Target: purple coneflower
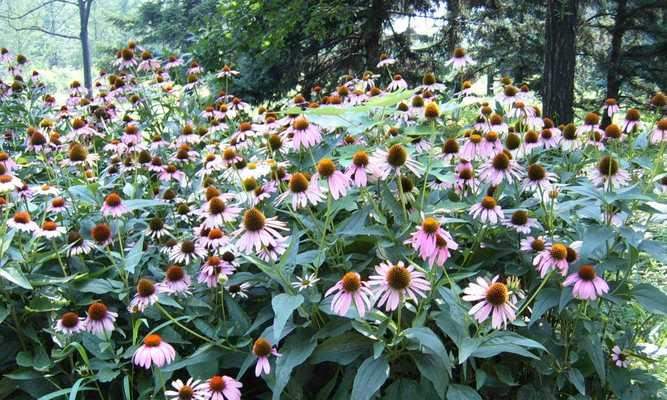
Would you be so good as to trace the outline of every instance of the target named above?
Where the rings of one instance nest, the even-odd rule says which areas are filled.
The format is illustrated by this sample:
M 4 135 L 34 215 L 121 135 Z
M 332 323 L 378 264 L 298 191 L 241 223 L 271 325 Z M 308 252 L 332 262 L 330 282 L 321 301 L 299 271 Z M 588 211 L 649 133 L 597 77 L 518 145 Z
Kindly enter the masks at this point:
M 191 279 L 189 275 L 182 267 L 176 265 L 172 265 L 167 268 L 165 275 L 165 279 L 158 285 L 167 290 L 163 290 L 168 294 L 183 294 L 188 292 L 189 287 L 191 283 Z
M 395 75 L 394 75 L 392 80 L 386 89 L 388 92 L 392 92 L 407 89 L 408 85 L 401 75 L 397 74 Z
M 421 258 L 425 260 L 433 256 L 437 249 L 437 244 L 438 238 L 441 240 L 445 240 L 448 248 L 454 250 L 458 247 L 449 232 L 448 232 L 442 228 L 440 223 L 435 217 L 425 217 L 422 222 L 421 226 L 413 233 L 409 239 L 405 241 L 405 244 L 410 244 L 419 254 Z
M 532 228 L 537 227 L 537 220 L 534 218 L 529 218 L 527 211 L 523 210 L 518 210 L 512 213 L 511 217 L 505 219 L 503 225 L 513 229 L 518 232 L 525 234 L 529 234 Z
M 499 206 L 494 198 L 490 196 L 485 196 L 480 202 L 473 205 L 470 209 L 469 213 L 473 218 L 478 219 L 483 223 L 487 222 L 487 221 L 491 224 L 495 224 L 502 220 L 503 218 L 502 208 Z
M 54 328 L 56 331 L 66 335 L 72 335 L 85 330 L 85 325 L 82 318 L 75 312 L 65 312 L 61 317 L 56 323 Z
M 195 260 L 204 258 L 206 254 L 206 249 L 200 244 L 191 240 L 184 240 L 178 245 L 174 246 L 169 255 L 169 259 L 173 262 L 186 265 Z
M 156 303 L 158 298 L 158 288 L 151 279 L 142 278 L 138 281 L 136 289 L 137 291 L 132 300 L 128 308 L 129 311 L 133 313 L 142 312 L 148 307 Z
M 158 368 L 160 368 L 170 363 L 175 359 L 176 353 L 173 347 L 162 339 L 158 334 L 150 334 L 144 338 L 143 343 L 135 352 L 132 358 L 133 363 L 149 370 L 153 364 Z
M 240 388 L 244 387 L 243 384 L 228 376 L 213 375 L 207 382 L 208 387 L 204 386 L 202 400 L 241 400 L 241 395 Z
M 498 281 L 499 276 L 495 276 L 490 282 L 481 277 L 477 277 L 476 282 L 471 282 L 467 288 L 462 291 L 466 294 L 461 298 L 466 301 L 472 302 L 479 301 L 470 309 L 469 314 L 474 316 L 478 323 L 483 323 L 491 314 L 492 320 L 492 328 L 497 329 L 506 328 L 508 322 L 514 321 L 516 318 L 515 311 L 516 307 L 511 298 L 508 287 L 503 283 Z
M 23 232 L 31 232 L 38 231 L 39 227 L 31 218 L 30 214 L 26 211 L 17 211 L 12 218 L 8 219 L 6 223 L 9 227 Z
M 289 198 L 291 201 L 291 205 L 294 210 L 308 206 L 309 203 L 314 206 L 320 203 L 325 197 L 320 188 L 316 177 L 314 175 L 309 181 L 305 175 L 299 172 L 296 172 L 290 177 L 288 189 L 277 197 L 276 204 L 279 205 Z
M 373 154 L 371 157 L 370 162 L 371 167 L 382 180 L 386 179 L 392 172 L 397 175 L 401 176 L 401 168 L 405 167 L 419 177 L 422 173 L 422 168 L 421 164 L 411 158 L 405 147 L 399 144 L 393 144 L 388 150 L 378 149 Z
M 356 272 L 347 272 L 340 280 L 325 293 L 325 296 L 335 293 L 331 303 L 331 308 L 334 313 L 342 316 L 346 315 L 352 302 L 354 302 L 359 316 L 363 318 L 367 310 L 371 310 L 371 305 L 370 298 L 372 295 L 368 282 L 362 281 L 360 275 Z
M 496 186 L 505 180 L 509 183 L 520 178 L 521 173 L 523 169 L 515 160 L 513 160 L 508 152 L 500 152 L 494 156 L 491 160 L 487 161 L 480 169 L 480 179 Z
M 209 228 L 220 227 L 226 223 L 233 222 L 239 215 L 242 210 L 239 207 L 227 205 L 221 196 L 217 196 L 210 199 L 202 208 L 198 213 L 205 219 L 202 225 Z
M 642 126 L 643 124 L 640 119 L 641 116 L 639 110 L 632 108 L 627 111 L 625 118 L 622 122 L 621 126 L 624 133 L 632 133 L 637 128 Z
M 630 180 L 630 175 L 625 170 L 621 169 L 618 161 L 611 156 L 603 156 L 597 164 L 597 165 L 591 168 L 589 174 L 591 181 L 597 186 L 603 186 L 606 190 L 611 186 L 613 189 L 624 186 L 628 184 Z
M 168 400 L 209 400 L 210 396 L 206 392 L 205 388 L 206 384 L 192 378 L 189 378 L 185 383 L 180 379 L 171 382 L 171 387 L 176 390 L 166 390 L 164 394 Z
M 554 174 L 546 171 L 541 165 L 537 164 L 530 164 L 527 169 L 527 175 L 523 182 L 522 186 L 524 191 L 530 190 L 533 191 L 540 190 L 544 192 L 550 189 L 553 183 L 558 177 Z
M 120 196 L 116 193 L 109 193 L 105 198 L 104 203 L 101 209 L 102 215 L 117 218 L 131 211 L 123 204 Z
M 254 208 L 245 211 L 241 225 L 238 230 L 234 232 L 234 236 L 240 236 L 237 241 L 237 245 L 240 251 L 248 253 L 254 250 L 259 251 L 263 247 L 271 245 L 275 246 L 280 238 L 284 238 L 278 231 L 288 229 L 285 223 L 277 220 L 277 217 L 266 218 L 264 214 L 259 210 Z
M 568 247 L 561 243 L 556 243 L 551 245 L 546 245 L 544 249 L 537 254 L 533 260 L 533 264 L 541 274 L 539 275 L 543 278 L 552 270 L 558 271 L 562 276 L 566 276 L 569 264 L 568 261 Z
M 100 302 L 98 302 L 90 305 L 87 311 L 87 317 L 84 322 L 87 331 L 93 334 L 99 334 L 111 332 L 114 330 L 114 323 L 118 315 L 117 313 L 109 311 L 106 305 Z
M 466 66 L 474 64 L 474 61 L 468 56 L 463 48 L 456 48 L 453 53 L 453 56 L 445 64 L 445 66 L 451 66 L 455 69 L 459 70 L 465 68 Z
M 650 142 L 653 144 L 658 144 L 662 142 L 667 142 L 667 118 L 661 118 L 656 124 L 656 128 L 651 131 L 650 138 Z
M 253 354 L 257 357 L 257 362 L 255 370 L 255 374 L 259 377 L 262 373 L 269 374 L 271 369 L 268 357 L 271 355 L 278 357 L 282 355 L 277 351 L 267 339 L 263 338 L 259 338 L 254 342 L 252 349 Z
M 590 264 L 584 264 L 579 267 L 579 271 L 568 276 L 563 283 L 564 286 L 573 286 L 572 293 L 575 298 L 583 300 L 594 300 L 601 296 L 609 291 L 609 287 L 605 280 L 596 274 L 596 271 L 594 266 Z
M 289 128 L 284 131 L 282 135 L 287 137 L 291 136 L 292 143 L 294 150 L 299 151 L 308 149 L 318 144 L 322 141 L 322 135 L 320 129 L 316 126 L 308 121 L 305 116 L 297 116 L 291 124 Z
M 629 366 L 629 361 L 627 357 L 617 344 L 612 349 L 612 354 L 611 356 L 612 360 L 617 367 L 626 368 Z
M 317 172 L 313 176 L 312 181 L 319 182 L 320 177 L 325 178 L 331 195 L 336 200 L 346 195 L 348 189 L 352 182 L 348 176 L 336 169 L 336 166 L 332 160 L 328 158 L 322 158 L 316 165 Z
M 59 237 L 65 234 L 66 230 L 64 227 L 58 226 L 58 224 L 51 220 L 47 220 L 42 224 L 41 228 L 36 231 L 35 236 L 38 237 L 44 237 L 48 239 L 54 239 Z
M 620 112 L 620 109 L 618 104 L 615 98 L 607 98 L 604 103 L 603 107 L 603 111 L 604 113 L 605 111 L 609 118 L 612 118 L 616 113 Z
M 426 297 L 426 291 L 430 290 L 430 285 L 423 272 L 416 271 L 412 265 L 405 267 L 404 263 L 400 261 L 396 264 L 385 261 L 375 267 L 375 272 L 378 274 L 370 276 L 370 285 L 375 287 L 375 293 L 378 297 L 378 306 L 385 305 L 386 311 L 392 311 L 397 309 L 402 299 L 406 297 L 411 298 L 416 304 L 418 301 L 417 297 Z

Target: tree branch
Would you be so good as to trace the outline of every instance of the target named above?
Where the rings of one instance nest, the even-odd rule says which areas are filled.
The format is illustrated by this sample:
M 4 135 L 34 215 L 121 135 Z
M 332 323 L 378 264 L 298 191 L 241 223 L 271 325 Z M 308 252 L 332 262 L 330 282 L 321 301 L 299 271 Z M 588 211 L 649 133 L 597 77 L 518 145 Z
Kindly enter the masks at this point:
M 21 31 L 36 31 L 53 36 L 68 39 L 80 40 L 80 38 L 76 36 L 63 34 L 55 32 L 52 32 L 40 27 L 36 26 L 31 26 L 29 27 L 22 27 L 18 28 L 14 27 L 10 27 L 14 30 L 18 32 Z
M 45 7 L 50 4 L 57 3 L 63 3 L 72 5 L 76 5 L 78 4 L 71 1 L 65 0 L 49 0 L 33 8 L 21 15 L 17 16 L 4 15 L 0 15 L 0 17 L 9 20 L 18 20 L 23 18 Z

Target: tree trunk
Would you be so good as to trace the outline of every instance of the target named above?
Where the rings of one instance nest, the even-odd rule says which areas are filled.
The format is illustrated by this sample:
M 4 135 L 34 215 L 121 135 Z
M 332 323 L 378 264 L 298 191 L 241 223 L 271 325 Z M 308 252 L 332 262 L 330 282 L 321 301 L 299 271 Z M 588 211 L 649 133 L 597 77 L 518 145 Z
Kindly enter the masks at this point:
M 460 0 L 447 0 L 446 4 L 447 8 L 447 19 L 448 25 L 445 33 L 446 43 L 447 58 L 451 57 L 454 50 L 460 43 L 460 21 L 461 7 Z
M 375 67 L 379 59 L 379 49 L 384 21 L 388 18 L 387 10 L 385 8 L 384 0 L 373 0 L 367 11 L 367 20 L 364 37 L 364 49 L 366 57 L 366 68 L 371 69 Z
M 574 77 L 576 61 L 576 54 L 575 50 L 577 18 L 577 0 L 548 0 L 545 30 L 543 102 L 545 116 L 549 116 L 557 123 L 571 123 L 573 119 L 574 85 Z
M 78 3 L 79 7 L 80 25 L 80 38 L 82 49 L 82 60 L 84 75 L 84 85 L 88 90 L 88 96 L 92 98 L 92 65 L 88 32 L 88 25 L 90 14 L 90 12 L 93 0 L 79 0 Z
M 607 69 L 607 79 L 606 98 L 613 98 L 618 100 L 622 79 L 620 75 L 620 65 L 622 54 L 622 45 L 623 37 L 625 33 L 626 13 L 627 0 L 617 0 L 617 10 L 613 27 L 611 33 L 612 36 Z M 610 124 L 611 120 L 605 112 L 602 119 L 602 126 L 603 128 Z

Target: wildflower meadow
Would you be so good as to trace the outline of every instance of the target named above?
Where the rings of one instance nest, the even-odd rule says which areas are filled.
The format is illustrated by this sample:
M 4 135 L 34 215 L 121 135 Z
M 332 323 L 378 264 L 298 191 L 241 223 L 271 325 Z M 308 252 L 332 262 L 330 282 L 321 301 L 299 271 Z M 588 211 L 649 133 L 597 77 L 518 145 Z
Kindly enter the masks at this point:
M 382 53 L 375 68 L 299 90 L 279 102 L 256 104 L 234 95 L 235 83 L 245 72 L 232 66 L 209 72 L 195 60 L 130 42 L 94 80 L 93 92 L 75 80 L 59 98 L 32 70 L 28 57 L 2 48 L 3 78 L 0 87 L 0 317 L 1 398 L 226 400 L 249 399 L 657 399 L 664 387 L 655 372 L 663 366 L 667 298 L 654 274 L 667 264 L 667 177 L 664 151 L 667 146 L 667 97 L 659 91 L 635 104 L 610 98 L 562 123 L 542 112 L 541 98 L 529 86 L 506 77 L 488 82 L 490 95 L 478 84 L 474 58 L 458 47 L 437 74 L 420 70 L 421 80 L 407 81 L 401 58 Z

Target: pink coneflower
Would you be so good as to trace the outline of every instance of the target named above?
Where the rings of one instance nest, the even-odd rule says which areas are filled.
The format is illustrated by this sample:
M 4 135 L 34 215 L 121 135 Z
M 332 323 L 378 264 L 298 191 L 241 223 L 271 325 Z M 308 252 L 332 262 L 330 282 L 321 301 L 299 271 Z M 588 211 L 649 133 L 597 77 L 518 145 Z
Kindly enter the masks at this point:
M 396 59 L 391 57 L 385 53 L 383 53 L 379 56 L 380 60 L 377 64 L 376 67 L 378 68 L 387 67 L 396 63 Z
M 156 303 L 158 296 L 158 289 L 152 280 L 146 278 L 142 278 L 138 281 L 136 289 L 137 291 L 132 300 L 128 308 L 129 311 L 133 313 L 142 312 L 148 307 Z
M 201 142 L 201 138 L 191 123 L 186 123 L 180 130 L 180 134 L 176 139 L 176 145 L 189 144 L 197 144 Z
M 468 56 L 463 48 L 456 48 L 453 53 L 453 56 L 445 64 L 445 66 L 451 66 L 457 70 L 464 69 L 466 66 L 474 64 L 474 61 Z
M 119 156 L 125 153 L 128 149 L 127 145 L 117 139 L 112 139 L 110 142 L 104 145 L 103 150 L 112 153 Z
M 51 147 L 48 136 L 44 134 L 37 129 L 30 126 L 27 131 L 27 135 L 25 143 L 28 151 L 37 152 L 42 152 L 47 153 L 51 151 Z
M 170 55 L 167 59 L 167 63 L 164 65 L 164 69 L 168 71 L 169 70 L 173 68 L 181 66 L 183 62 L 178 57 L 174 55 Z
M 90 138 L 94 136 L 103 136 L 93 128 L 87 123 L 85 119 L 81 118 L 76 118 L 71 122 L 72 130 L 65 136 L 65 140 L 70 141 L 77 140 L 83 138 Z
M 537 268 L 540 273 L 540 275 L 543 279 L 552 269 L 557 271 L 564 276 L 568 273 L 568 247 L 561 243 L 556 243 L 552 245 L 546 245 L 545 249 L 538 253 L 533 260 L 533 265 Z
M 508 114 L 510 118 L 521 119 L 526 120 L 530 117 L 535 117 L 535 109 L 531 107 L 526 105 L 523 101 L 519 101 L 517 100 L 511 104 L 510 110 Z
M 650 142 L 653 144 L 658 144 L 662 142 L 667 142 L 667 118 L 662 118 L 656 123 L 656 127 L 653 130 L 650 135 Z
M 244 111 L 248 113 L 250 113 L 252 108 L 249 104 L 236 97 L 234 97 L 230 103 L 228 105 L 229 109 L 235 111 L 235 112 L 240 111 Z
M 573 286 L 572 293 L 575 298 L 583 300 L 595 300 L 599 296 L 601 296 L 609 291 L 609 287 L 605 280 L 597 275 L 594 265 L 589 264 L 584 264 L 579 267 L 579 271 L 568 276 L 563 283 L 563 286 Z
M 522 167 L 512 159 L 510 153 L 502 152 L 497 154 L 490 160 L 485 163 L 480 169 L 480 179 L 496 186 L 505 180 L 509 183 L 520 178 Z
M 38 237 L 44 237 L 48 239 L 54 239 L 59 237 L 65 234 L 66 230 L 64 227 L 58 226 L 58 224 L 51 220 L 47 220 L 42 224 L 41 228 L 36 231 L 35 236 Z
M 162 339 L 158 334 L 150 334 L 144 338 L 143 343 L 135 352 L 132 358 L 133 363 L 138 366 L 148 369 L 153 365 L 159 368 L 171 363 L 175 359 L 176 353 L 173 347 Z
M 386 91 L 391 92 L 407 89 L 408 85 L 401 75 L 397 74 L 395 75 L 394 75 L 392 80 L 388 86 L 387 85 Z
M 241 400 L 241 395 L 240 388 L 244 387 L 243 384 L 228 376 L 213 375 L 204 386 L 202 400 Z
M 203 225 L 208 228 L 221 227 L 226 223 L 233 222 L 239 215 L 242 210 L 238 207 L 227 204 L 225 202 L 221 196 L 217 196 L 210 199 L 199 211 L 200 216 L 205 218 Z
M 20 168 L 18 164 L 12 159 L 8 153 L 4 151 L 0 151 L 0 165 L 4 167 L 6 170 L 11 171 L 15 170 Z
M 235 265 L 230 262 L 225 260 L 225 254 L 222 258 L 216 255 L 208 257 L 206 262 L 202 265 L 198 278 L 198 283 L 205 283 L 209 288 L 218 286 L 220 275 L 227 277 L 231 276 L 235 270 Z
M 337 169 L 333 161 L 328 158 L 323 158 L 317 163 L 316 168 L 317 172 L 313 176 L 312 180 L 318 183 L 320 177 L 325 178 L 330 192 L 334 200 L 336 200 L 343 196 L 345 196 L 349 187 L 352 183 L 350 178 Z
M 441 236 L 436 234 L 435 250 L 432 254 L 428 259 L 428 263 L 431 268 L 435 264 L 440 267 L 443 267 L 445 263 L 451 256 L 450 250 L 458 250 L 458 244 L 452 240 L 448 240 Z
M 205 248 L 214 250 L 220 248 L 229 244 L 229 239 L 221 229 L 216 227 L 209 229 L 205 227 L 201 227 L 204 229 L 209 231 L 205 237 L 200 237 L 199 241 Z
M 294 149 L 298 151 L 308 149 L 318 144 L 322 141 L 322 135 L 320 129 L 316 126 L 308 121 L 304 116 L 298 116 L 291 124 L 289 128 L 282 132 L 283 137 L 288 137 L 291 135 L 292 144 Z
M 152 217 L 148 223 L 148 227 L 144 230 L 144 234 L 154 239 L 160 239 L 167 236 L 170 232 L 172 228 L 166 225 L 162 219 L 158 217 Z
M 68 250 L 68 256 L 72 256 L 82 254 L 88 254 L 93 248 L 92 244 L 87 240 L 83 238 L 81 234 L 77 230 L 69 231 L 67 240 L 69 249 Z
M 270 244 L 264 247 L 257 252 L 257 256 L 261 259 L 266 262 L 273 262 L 279 259 L 282 254 L 286 251 L 288 244 L 288 238 L 284 237 L 277 239 L 275 244 Z
M 64 159 L 61 163 L 66 166 L 92 166 L 95 162 L 99 160 L 99 156 L 96 154 L 89 154 L 88 150 L 84 146 L 79 143 L 72 143 L 69 147 L 68 157 Z
M 576 134 L 578 135 L 587 133 L 596 132 L 603 134 L 604 132 L 599 128 L 600 118 L 599 114 L 593 113 L 587 113 L 584 118 L 584 123 L 580 126 L 576 128 Z
M 437 250 L 437 244 L 438 238 L 441 240 L 445 240 L 448 248 L 454 250 L 458 247 L 449 232 L 448 232 L 442 228 L 440 223 L 435 217 L 425 217 L 422 222 L 421 226 L 417 230 L 413 232 L 410 238 L 403 243 L 410 244 L 419 254 L 421 258 L 425 260 L 432 257 Z
M 419 177 L 422 173 L 422 167 L 420 163 L 412 159 L 405 147 L 399 144 L 393 144 L 388 150 L 378 149 L 372 154 L 370 161 L 371 168 L 375 171 L 375 175 L 379 176 L 383 180 L 387 178 L 392 172 L 398 176 L 400 176 L 402 167 L 406 168 Z
M 17 177 L 8 173 L 0 174 L 0 193 L 10 192 L 14 191 L 23 187 L 23 182 Z
M 256 366 L 255 371 L 256 376 L 260 376 L 264 372 L 265 374 L 269 374 L 271 369 L 268 357 L 271 355 L 278 357 L 282 355 L 277 351 L 267 339 L 263 338 L 258 338 L 253 345 L 252 351 L 257 358 L 257 362 Z
M 123 135 L 121 136 L 121 140 L 123 144 L 128 145 L 134 144 L 135 145 L 140 143 L 142 139 L 142 133 L 137 125 L 132 122 L 125 127 L 123 131 Z
M 6 223 L 9 227 L 23 232 L 31 232 L 38 231 L 39 227 L 31 218 L 30 214 L 26 211 L 17 211 L 12 218 L 8 219 Z
M 430 141 L 421 135 L 417 135 L 415 136 L 409 136 L 410 142 L 414 147 L 416 154 L 421 154 L 429 151 L 433 147 Z
M 498 281 L 499 277 L 496 275 L 490 282 L 481 277 L 477 277 L 476 282 L 471 282 L 467 288 L 462 291 L 466 294 L 461 298 L 465 301 L 474 302 L 479 301 L 470 309 L 469 314 L 474 316 L 478 323 L 483 323 L 491 314 L 492 322 L 492 328 L 497 329 L 506 328 L 508 320 L 510 323 L 516 319 L 515 311 L 516 307 L 511 298 L 509 290 L 506 284 Z
M 305 175 L 299 172 L 296 172 L 290 177 L 288 189 L 277 197 L 276 204 L 279 205 L 283 203 L 286 199 L 291 199 L 291 205 L 294 210 L 301 208 L 307 207 L 309 203 L 314 206 L 318 204 L 324 200 L 326 196 L 322 193 L 317 180 L 315 176 L 308 180 Z
M 105 198 L 104 203 L 101 209 L 102 215 L 117 218 L 127 213 L 131 212 L 122 202 L 121 197 L 116 193 L 109 193 Z
M 93 334 L 99 334 L 111 332 L 114 330 L 114 323 L 118 315 L 117 313 L 109 311 L 106 305 L 100 302 L 98 302 L 90 305 L 87 311 L 87 317 L 84 322 L 87 331 Z
M 168 294 L 183 294 L 188 292 L 189 287 L 191 283 L 191 279 L 188 273 L 184 269 L 179 266 L 175 265 L 170 265 L 167 269 L 165 273 L 165 279 L 159 284 L 162 288 L 166 288 L 165 292 Z
M 471 206 L 469 213 L 473 218 L 478 219 L 483 223 L 487 222 L 487 221 L 491 224 L 495 224 L 502 220 L 503 218 L 502 208 L 499 206 L 494 198 L 490 196 L 485 196 L 480 203 L 477 203 Z
M 519 100 L 518 96 L 519 90 L 514 86 L 510 84 L 503 87 L 501 92 L 497 94 L 496 99 L 499 102 L 505 105 L 509 105 L 511 106 L 515 104 Z
M 611 356 L 612 360 L 617 367 L 623 368 L 627 368 L 629 365 L 629 361 L 627 357 L 617 344 L 612 349 L 612 354 Z
M 547 244 L 542 236 L 536 237 L 529 236 L 521 240 L 520 245 L 521 245 L 520 250 L 528 252 L 539 253 L 545 249 L 545 245 Z
M 467 160 L 473 160 L 477 157 L 481 155 L 481 143 L 483 138 L 480 134 L 472 132 L 469 136 L 465 142 L 463 148 L 460 153 L 461 157 Z
M 488 131 L 484 136 L 480 145 L 479 153 L 482 157 L 486 158 L 490 158 L 503 151 L 503 146 L 499 138 L 497 133 L 494 131 Z
M 457 193 L 462 193 L 469 189 L 472 191 L 476 190 L 478 186 L 478 182 L 475 180 L 474 173 L 472 166 L 460 169 L 457 173 L 456 181 L 455 182 L 454 187 Z
M 404 263 L 400 260 L 396 265 L 385 261 L 375 267 L 376 275 L 370 276 L 370 285 L 375 287 L 375 293 L 378 297 L 378 306 L 385 306 L 386 311 L 392 311 L 398 309 L 401 300 L 407 297 L 418 303 L 417 297 L 426 297 L 425 291 L 430 290 L 430 285 L 423 272 L 416 271 L 412 265 L 405 267 Z
M 524 191 L 530 190 L 533 191 L 540 190 L 544 192 L 550 189 L 553 183 L 556 181 L 557 177 L 555 174 L 548 172 L 540 164 L 530 164 L 527 169 L 527 175 L 523 182 L 522 187 Z
M 540 134 L 539 142 L 545 149 L 549 149 L 557 147 L 561 139 L 560 135 L 558 133 L 554 128 L 549 129 L 543 129 Z
M 340 280 L 325 293 L 325 297 L 335 293 L 331 303 L 331 308 L 334 313 L 342 316 L 346 315 L 353 300 L 359 316 L 363 318 L 366 312 L 372 308 L 370 298 L 372 295 L 368 282 L 362 281 L 360 275 L 356 272 L 347 272 Z
M 224 65 L 222 69 L 220 71 L 216 76 L 220 79 L 229 79 L 237 77 L 240 75 L 240 72 L 235 70 L 231 69 L 231 67 L 227 65 Z
M 198 259 L 202 259 L 206 256 L 206 252 L 205 248 L 198 243 L 190 240 L 183 240 L 180 245 L 175 246 L 170 253 L 169 259 L 173 262 L 186 265 L 193 261 Z
M 365 94 L 365 92 L 361 89 L 354 89 L 349 95 L 346 99 L 349 105 L 353 106 L 362 104 L 369 99 L 369 96 Z
M 54 329 L 56 331 L 66 335 L 72 335 L 85 330 L 85 325 L 82 318 L 75 312 L 65 312 L 61 317 L 56 323 Z
M 531 229 L 537 227 L 537 220 L 534 218 L 529 218 L 527 211 L 523 210 L 516 210 L 510 217 L 505 219 L 503 225 L 513 229 L 519 233 L 528 234 L 531 232 Z
M 251 199 L 251 205 L 256 206 L 263 201 L 267 200 L 271 197 L 273 193 L 277 192 L 277 185 L 275 181 L 268 181 L 264 185 L 258 186 L 248 193 Z
M 627 111 L 625 118 L 622 122 L 621 125 L 623 132 L 628 133 L 628 134 L 634 132 L 636 128 L 641 127 L 643 124 L 640 119 L 641 116 L 639 110 L 632 108 Z
M 605 111 L 609 118 L 612 118 L 616 113 L 620 112 L 620 109 L 615 98 L 607 98 L 604 103 L 603 107 L 603 111 L 604 113 Z
M 258 251 L 262 248 L 270 245 L 275 246 L 280 238 L 284 237 L 277 231 L 282 230 L 288 230 L 286 224 L 277 220 L 277 217 L 266 218 L 264 214 L 259 210 L 255 208 L 251 208 L 245 212 L 240 228 L 234 232 L 234 236 L 240 236 L 237 242 L 237 245 L 240 251 L 248 253 L 254 250 Z
M 206 391 L 206 384 L 192 378 L 190 378 L 184 383 L 179 379 L 171 382 L 171 387 L 176 390 L 166 390 L 164 394 L 168 400 L 210 400 L 210 395 Z
M 494 131 L 500 134 L 507 134 L 509 130 L 508 125 L 504 121 L 502 116 L 495 113 L 490 116 L 488 121 L 488 125 L 485 129 L 485 131 Z
M 630 180 L 630 175 L 625 170 L 621 169 L 617 160 L 610 156 L 603 156 L 596 166 L 592 167 L 589 171 L 589 175 L 592 182 L 597 186 L 602 186 L 606 189 L 610 187 L 612 188 L 616 188 L 624 186 L 628 184 Z

